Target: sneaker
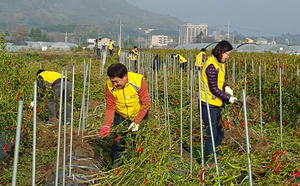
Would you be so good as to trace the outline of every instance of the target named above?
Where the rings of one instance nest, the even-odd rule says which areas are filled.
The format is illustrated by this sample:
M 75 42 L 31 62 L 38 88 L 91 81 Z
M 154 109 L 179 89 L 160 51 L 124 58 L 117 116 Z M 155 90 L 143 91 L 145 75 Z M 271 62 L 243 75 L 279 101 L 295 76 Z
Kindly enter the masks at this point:
M 54 125 L 48 121 L 47 121 L 43 123 L 46 125 Z

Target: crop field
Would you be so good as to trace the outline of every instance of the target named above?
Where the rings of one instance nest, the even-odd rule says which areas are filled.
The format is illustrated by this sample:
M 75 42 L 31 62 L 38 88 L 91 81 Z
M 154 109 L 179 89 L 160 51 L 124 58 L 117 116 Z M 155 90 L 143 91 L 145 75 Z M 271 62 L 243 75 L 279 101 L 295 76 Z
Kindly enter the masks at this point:
M 112 128 L 111 135 L 101 138 L 98 133 L 103 125 L 106 105 L 105 92 L 105 84 L 108 79 L 106 72 L 109 65 L 120 61 L 129 67 L 126 51 L 119 56 L 107 56 L 105 62 L 90 51 L 54 52 L 39 52 L 35 51 L 14 53 L 0 52 L 0 121 L 0 185 L 11 185 L 13 176 L 14 153 L 18 111 L 18 102 L 23 100 L 21 137 L 16 185 L 32 185 L 33 143 L 33 109 L 29 106 L 34 96 L 34 84 L 37 70 L 43 68 L 50 71 L 65 72 L 71 81 L 74 76 L 73 132 L 70 125 L 62 126 L 61 134 L 58 126 L 59 120 L 52 126 L 45 126 L 48 110 L 48 99 L 37 103 L 37 124 L 35 185 L 54 185 L 57 174 L 60 186 L 64 179 L 66 184 L 93 185 L 235 185 L 300 185 L 300 139 L 299 135 L 300 123 L 300 82 L 299 71 L 300 57 L 295 55 L 264 53 L 243 53 L 233 52 L 226 64 L 226 81 L 232 88 L 238 100 L 235 104 L 223 103 L 221 124 L 225 132 L 225 137 L 221 146 L 217 166 L 207 168 L 208 162 L 203 161 L 202 150 L 206 136 L 204 126 L 200 120 L 200 113 L 198 108 L 199 90 L 199 82 L 198 71 L 192 70 L 198 50 L 153 49 L 140 51 L 139 66 L 138 71 L 145 76 L 149 91 L 151 103 L 148 120 L 142 123 L 139 131 L 134 134 L 127 132 L 127 127 L 122 125 Z M 123 164 L 119 166 L 111 165 L 110 148 L 113 142 L 124 138 L 126 142 L 125 150 L 120 159 Z M 182 54 L 188 61 L 188 70 L 181 71 L 175 60 L 170 58 L 171 53 Z M 158 71 L 152 69 L 152 61 L 158 53 L 162 62 Z M 71 154 L 70 143 L 71 138 L 73 143 Z M 60 149 L 58 149 L 58 137 L 60 141 Z M 57 156 L 59 160 L 59 166 L 57 169 Z M 64 154 L 64 142 L 67 148 Z M 69 170 L 70 159 L 73 159 Z

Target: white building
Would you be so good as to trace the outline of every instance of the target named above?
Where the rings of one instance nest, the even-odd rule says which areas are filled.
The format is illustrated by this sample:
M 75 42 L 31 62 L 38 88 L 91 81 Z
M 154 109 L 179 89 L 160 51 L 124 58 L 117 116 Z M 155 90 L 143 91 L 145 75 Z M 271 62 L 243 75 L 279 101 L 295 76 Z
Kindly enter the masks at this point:
M 168 36 L 162 35 L 152 35 L 152 39 L 151 43 L 152 47 L 167 47 L 168 43 Z
M 208 32 L 208 26 L 207 24 L 193 25 L 190 23 L 186 23 L 188 24 L 181 25 L 179 29 L 179 41 L 178 43 L 179 45 L 184 44 L 191 44 L 195 42 L 196 40 L 197 35 L 199 35 L 202 31 L 203 35 L 203 36 L 207 36 Z

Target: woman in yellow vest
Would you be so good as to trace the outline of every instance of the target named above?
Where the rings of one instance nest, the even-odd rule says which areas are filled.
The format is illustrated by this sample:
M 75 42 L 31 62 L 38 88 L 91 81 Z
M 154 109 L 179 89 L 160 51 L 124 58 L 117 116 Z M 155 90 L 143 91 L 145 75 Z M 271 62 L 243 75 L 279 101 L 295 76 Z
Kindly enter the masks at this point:
M 224 41 L 219 42 L 212 51 L 212 54 L 207 60 L 203 67 L 201 75 L 201 101 L 202 113 L 203 121 L 205 125 L 207 135 L 205 143 L 205 161 L 207 161 L 211 158 L 211 162 L 214 162 L 214 157 L 212 156 L 214 152 L 213 150 L 211 134 L 208 115 L 208 109 L 210 112 L 214 142 L 216 148 L 221 146 L 224 136 L 224 132 L 222 127 L 219 123 L 221 118 L 221 107 L 224 101 L 228 101 L 232 104 L 237 98 L 233 96 L 233 91 L 225 82 L 225 62 L 229 57 L 233 48 L 231 44 L 227 41 L 223 40 Z M 204 83 L 206 84 L 207 96 L 208 98 L 209 108 L 207 106 L 205 92 L 204 87 Z M 220 150 L 216 149 L 218 155 Z
M 60 96 L 61 88 L 61 74 L 57 72 L 49 71 L 43 70 L 45 69 L 39 69 L 37 73 L 37 86 L 42 90 L 38 95 L 38 97 L 43 99 L 46 89 L 49 89 L 50 95 L 48 101 L 48 121 L 45 122 L 45 124 L 52 125 L 53 121 L 56 117 L 56 102 Z M 71 91 L 72 84 L 68 79 L 67 81 L 67 98 L 66 113 L 67 123 L 69 123 L 71 118 L 70 113 L 70 108 L 69 99 Z M 63 95 L 65 95 L 64 90 L 65 92 L 65 78 L 63 81 Z

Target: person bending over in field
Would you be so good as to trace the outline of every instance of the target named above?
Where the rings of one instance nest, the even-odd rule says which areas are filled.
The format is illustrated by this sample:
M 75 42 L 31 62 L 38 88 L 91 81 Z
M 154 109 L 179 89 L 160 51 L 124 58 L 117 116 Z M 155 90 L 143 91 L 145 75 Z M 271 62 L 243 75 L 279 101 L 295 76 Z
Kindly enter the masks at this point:
M 45 122 L 45 124 L 52 125 L 54 120 L 55 118 L 56 120 L 56 103 L 58 99 L 59 97 L 60 99 L 61 83 L 61 74 L 57 72 L 49 71 L 43 70 L 45 69 L 41 69 L 37 71 L 37 85 L 39 89 L 38 98 L 38 99 L 43 100 L 44 100 L 44 96 L 47 88 L 49 90 L 49 94 L 50 94 L 48 101 L 48 121 Z M 70 108 L 69 99 L 71 91 L 72 86 L 70 80 L 67 80 L 67 90 L 65 90 L 65 79 L 63 79 L 63 96 L 65 95 L 64 91 L 67 91 L 67 99 L 66 113 L 67 123 L 70 123 Z
M 107 81 L 105 91 L 107 104 L 106 102 L 105 118 L 104 125 L 99 133 L 101 137 L 109 134 L 111 128 L 111 124 L 113 120 L 113 127 L 117 126 L 122 122 L 123 125 L 128 126 L 128 130 L 132 130 L 133 133 L 139 130 L 139 127 L 142 120 L 147 119 L 148 115 L 148 111 L 150 106 L 150 99 L 147 85 L 144 79 L 144 76 L 133 72 L 128 72 L 126 66 L 120 63 L 115 63 L 108 67 L 107 74 L 110 80 Z M 111 153 L 112 163 L 114 164 L 115 160 L 119 158 L 120 153 L 125 150 L 125 142 L 124 138 L 114 142 L 112 146 Z

